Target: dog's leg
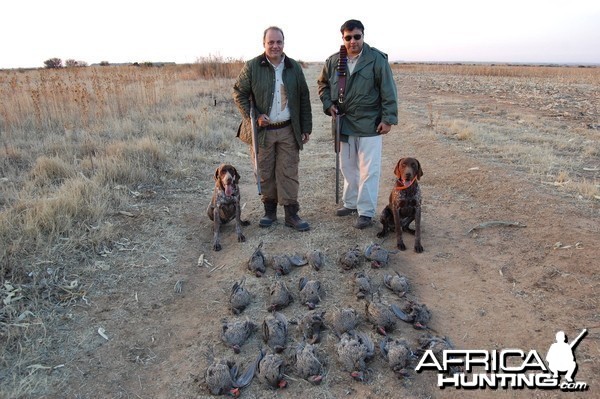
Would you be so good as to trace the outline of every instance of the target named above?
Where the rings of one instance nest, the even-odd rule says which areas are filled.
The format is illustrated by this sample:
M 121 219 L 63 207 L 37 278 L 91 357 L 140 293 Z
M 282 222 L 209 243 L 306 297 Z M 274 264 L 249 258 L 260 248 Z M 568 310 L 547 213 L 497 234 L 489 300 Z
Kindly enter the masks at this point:
M 213 232 L 214 236 L 213 239 L 213 250 L 216 251 L 220 251 L 222 248 L 220 242 L 220 226 L 221 224 L 220 211 L 218 206 L 215 206 L 213 212 Z
M 242 226 L 243 222 L 241 220 L 241 207 L 239 197 L 237 197 L 235 203 L 235 208 L 236 216 L 235 214 L 236 222 L 236 230 L 238 242 L 245 242 L 246 239 L 242 231 Z
M 381 231 L 377 233 L 377 237 L 380 238 L 384 238 L 391 229 L 391 223 L 393 223 L 393 215 L 389 205 L 386 205 L 386 206 L 383 210 L 380 217 L 380 221 L 382 225 L 382 229 Z
M 397 208 L 393 210 L 393 216 L 396 236 L 397 246 L 397 248 L 403 251 L 407 249 L 403 241 L 402 234 L 402 226 L 401 221 L 402 223 L 400 212 L 400 208 L 398 207 L 394 207 Z
M 414 217 L 415 225 L 415 242 L 414 246 L 415 252 L 420 253 L 422 253 L 424 249 L 423 248 L 421 244 L 421 206 L 417 205 L 415 209 L 415 219 Z

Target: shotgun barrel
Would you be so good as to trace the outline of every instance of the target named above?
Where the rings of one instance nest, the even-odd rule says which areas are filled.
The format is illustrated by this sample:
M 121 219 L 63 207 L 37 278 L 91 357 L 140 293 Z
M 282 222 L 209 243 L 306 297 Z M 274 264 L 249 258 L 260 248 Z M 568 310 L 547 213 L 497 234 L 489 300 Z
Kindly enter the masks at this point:
M 251 94 L 250 99 L 250 114 L 252 129 L 252 138 L 253 160 L 254 172 L 256 180 L 258 195 L 262 195 L 261 194 L 260 174 L 258 164 L 258 153 L 259 149 L 258 144 L 258 125 L 256 111 L 254 104 L 253 96 Z

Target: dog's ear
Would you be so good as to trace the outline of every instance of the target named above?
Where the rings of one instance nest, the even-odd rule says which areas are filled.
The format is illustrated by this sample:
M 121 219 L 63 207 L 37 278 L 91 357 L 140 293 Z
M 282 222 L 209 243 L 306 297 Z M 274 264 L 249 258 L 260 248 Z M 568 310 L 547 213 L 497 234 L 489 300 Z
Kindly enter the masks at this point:
M 221 167 L 221 166 L 220 166 L 216 168 L 214 178 L 216 182 L 217 180 L 218 182 L 220 173 Z
M 417 160 L 416 160 L 418 168 L 417 176 L 417 180 L 421 180 L 419 179 L 423 176 L 423 172 L 419 161 Z
M 234 180 L 236 184 L 239 182 L 240 178 L 240 176 L 235 167 L 233 167 L 234 176 Z
M 404 159 L 405 158 L 401 158 L 397 163 L 397 164 L 394 170 L 394 174 L 399 178 L 403 178 L 402 177 L 401 165 Z

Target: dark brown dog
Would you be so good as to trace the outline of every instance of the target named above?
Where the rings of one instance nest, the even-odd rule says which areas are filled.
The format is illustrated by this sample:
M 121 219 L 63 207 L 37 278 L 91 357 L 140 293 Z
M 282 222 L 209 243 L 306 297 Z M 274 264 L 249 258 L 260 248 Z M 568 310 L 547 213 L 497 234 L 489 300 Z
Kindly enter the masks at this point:
M 236 220 L 236 231 L 239 242 L 245 242 L 245 237 L 242 232 L 242 227 L 251 224 L 247 221 L 242 221 L 241 217 L 240 194 L 238 184 L 240 177 L 235 167 L 229 164 L 222 164 L 215 170 L 215 187 L 211 202 L 207 210 L 208 217 L 213 221 L 213 231 L 214 235 L 213 242 L 213 251 L 219 251 L 223 248 L 220 243 L 220 226 L 234 219 Z
M 415 234 L 415 241 L 414 248 L 417 253 L 423 253 L 423 248 L 421 242 L 421 195 L 418 180 L 424 175 L 418 159 L 406 157 L 399 160 L 395 168 L 394 173 L 397 178 L 396 184 L 389 197 L 389 203 L 384 209 L 381 214 L 380 221 L 384 227 L 376 236 L 382 238 L 386 235 L 388 231 L 395 231 L 397 244 L 397 248 L 404 251 L 406 248 L 402 238 L 402 230 Z M 410 223 L 414 220 L 415 224 L 415 230 L 409 228 Z

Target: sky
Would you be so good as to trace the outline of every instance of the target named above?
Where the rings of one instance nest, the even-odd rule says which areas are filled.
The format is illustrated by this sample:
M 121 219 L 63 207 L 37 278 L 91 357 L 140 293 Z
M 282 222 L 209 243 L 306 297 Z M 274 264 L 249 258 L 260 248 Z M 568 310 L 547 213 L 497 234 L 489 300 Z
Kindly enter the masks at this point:
M 285 36 L 285 53 L 292 58 L 308 62 L 322 61 L 338 50 L 342 42 L 339 28 L 347 19 L 360 19 L 365 27 L 365 42 L 388 54 L 390 61 L 423 62 L 487 62 L 600 64 L 600 0 L 573 0 L 567 1 L 545 0 L 423 0 L 417 1 L 389 0 L 296 1 L 282 0 L 144 0 L 5 0 L 0 7 L 0 68 L 43 67 L 44 61 L 51 58 L 72 59 L 88 63 L 159 62 L 192 63 L 204 58 L 247 60 L 263 52 L 262 37 L 265 28 L 275 25 L 283 29 Z

